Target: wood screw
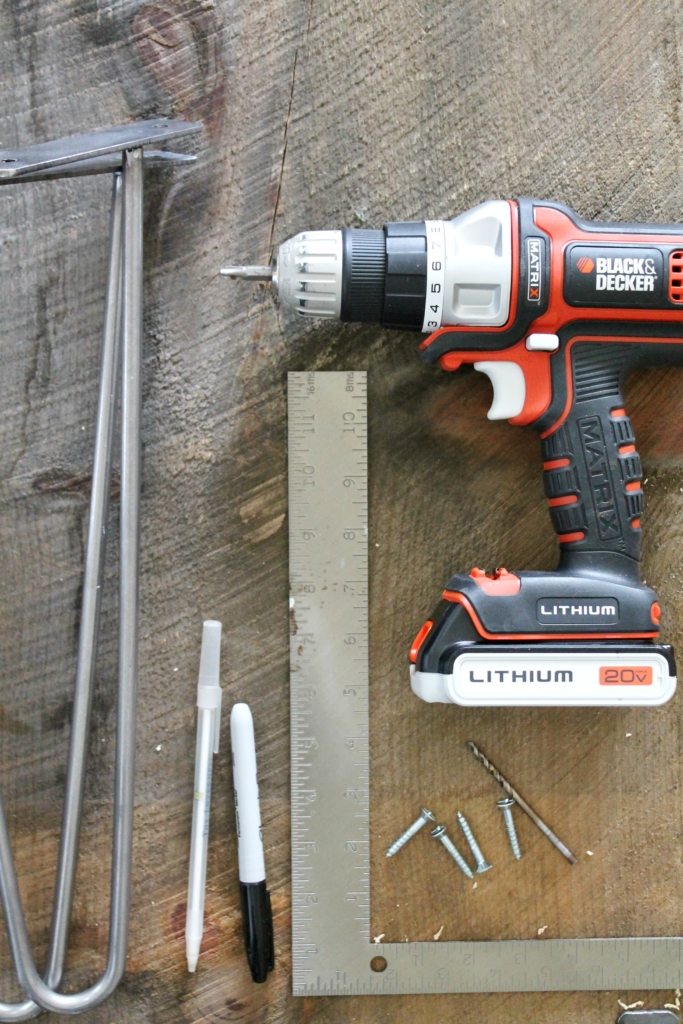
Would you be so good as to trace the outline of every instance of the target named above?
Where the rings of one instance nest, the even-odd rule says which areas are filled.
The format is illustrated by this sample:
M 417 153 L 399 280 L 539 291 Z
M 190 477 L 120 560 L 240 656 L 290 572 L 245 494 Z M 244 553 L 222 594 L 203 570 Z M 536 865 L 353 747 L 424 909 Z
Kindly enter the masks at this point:
M 402 835 L 391 845 L 386 854 L 387 857 L 392 857 L 429 821 L 435 822 L 436 818 L 431 811 L 423 807 L 420 813 L 420 817 L 416 819 Z
M 477 842 L 465 817 L 458 810 L 457 817 L 463 832 L 477 863 L 476 873 L 482 873 L 490 869 L 493 866 L 487 862 Z
M 433 837 L 438 838 L 443 845 L 455 861 L 463 873 L 469 878 L 473 878 L 473 873 L 469 866 L 446 833 L 446 825 L 439 825 L 430 833 Z
M 521 851 L 516 831 L 516 829 L 512 813 L 512 807 L 515 803 L 514 799 L 509 797 L 498 800 L 497 805 L 503 812 L 507 832 L 514 857 L 519 860 L 521 857 Z

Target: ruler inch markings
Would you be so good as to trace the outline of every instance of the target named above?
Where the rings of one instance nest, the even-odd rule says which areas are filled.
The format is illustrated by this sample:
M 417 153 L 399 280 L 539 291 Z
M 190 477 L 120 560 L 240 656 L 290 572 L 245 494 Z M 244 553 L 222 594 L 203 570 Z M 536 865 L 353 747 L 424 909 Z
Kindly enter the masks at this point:
M 288 374 L 289 461 L 292 867 L 292 927 L 293 995 L 303 996 L 478 992 L 672 989 L 683 985 L 683 938 L 671 937 L 370 943 L 370 787 L 368 674 L 367 387 L 366 373 L 302 371 Z M 386 960 L 386 970 L 373 972 L 369 961 L 378 956 Z

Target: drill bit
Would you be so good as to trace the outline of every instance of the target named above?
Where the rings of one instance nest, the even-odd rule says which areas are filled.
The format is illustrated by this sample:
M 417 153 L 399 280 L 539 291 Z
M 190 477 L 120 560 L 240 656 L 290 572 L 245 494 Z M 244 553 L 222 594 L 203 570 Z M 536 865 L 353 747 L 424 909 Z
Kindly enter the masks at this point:
M 578 860 L 517 792 L 507 780 L 502 776 L 498 770 L 479 749 L 472 741 L 468 741 L 467 745 L 470 750 L 508 794 L 530 818 L 539 829 L 568 861 L 572 864 L 577 864 Z
M 244 266 L 229 266 L 220 269 L 220 275 L 230 277 L 234 279 L 264 280 L 269 281 L 273 279 L 273 268 L 268 266 L 242 265 Z

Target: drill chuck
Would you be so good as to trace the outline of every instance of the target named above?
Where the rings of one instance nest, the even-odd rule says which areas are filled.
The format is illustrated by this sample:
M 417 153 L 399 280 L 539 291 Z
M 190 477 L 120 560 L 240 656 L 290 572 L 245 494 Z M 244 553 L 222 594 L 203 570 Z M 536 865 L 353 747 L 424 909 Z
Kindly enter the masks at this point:
M 281 303 L 297 312 L 300 316 L 337 319 L 341 318 L 343 281 L 343 249 L 342 230 L 303 232 L 281 244 L 273 271 L 273 288 Z
M 302 232 L 281 245 L 272 267 L 226 267 L 220 272 L 226 276 L 271 280 L 280 303 L 302 316 L 381 324 L 385 327 L 430 332 L 447 325 L 501 326 L 509 314 L 512 273 L 510 205 L 503 201 L 489 201 L 450 221 L 427 221 L 388 223 L 381 230 L 346 228 L 342 230 Z

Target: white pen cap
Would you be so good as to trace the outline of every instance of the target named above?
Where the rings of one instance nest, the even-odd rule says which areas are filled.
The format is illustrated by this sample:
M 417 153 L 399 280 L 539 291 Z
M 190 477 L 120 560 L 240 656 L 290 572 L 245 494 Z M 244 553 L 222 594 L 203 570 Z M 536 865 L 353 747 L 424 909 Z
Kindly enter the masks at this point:
M 220 621 L 214 620 L 206 620 L 203 624 L 203 628 L 199 675 L 197 690 L 197 705 L 199 709 L 214 710 L 214 730 L 213 747 L 214 753 L 218 753 L 219 746 L 222 691 L 219 684 L 220 680 L 220 652 L 222 625 Z

